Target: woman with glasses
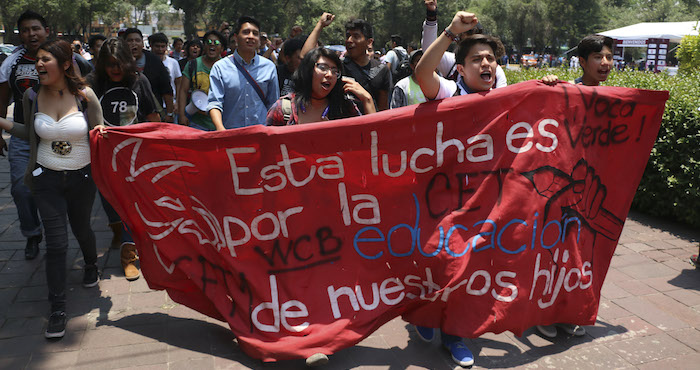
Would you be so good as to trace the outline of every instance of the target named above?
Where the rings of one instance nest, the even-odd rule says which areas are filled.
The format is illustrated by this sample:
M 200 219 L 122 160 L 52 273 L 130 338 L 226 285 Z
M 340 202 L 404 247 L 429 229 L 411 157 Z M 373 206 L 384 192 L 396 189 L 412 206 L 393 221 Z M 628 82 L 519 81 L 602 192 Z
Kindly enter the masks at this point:
M 83 283 L 84 287 L 95 287 L 99 281 L 97 264 L 96 241 L 90 222 L 96 188 L 91 175 L 89 138 L 88 131 L 102 124 L 102 112 L 97 96 L 75 72 L 71 45 L 61 39 L 44 43 L 38 49 L 35 65 L 40 85 L 25 91 L 23 102 L 25 124 L 15 123 L 0 117 L 0 127 L 13 135 L 30 140 L 30 157 L 25 176 L 25 182 L 31 188 L 43 224 L 46 237 L 46 273 L 51 311 L 45 337 L 51 339 L 57 339 L 64 336 L 66 324 L 66 264 L 68 249 L 68 223 L 80 246 L 85 264 Z
M 216 129 L 209 115 L 206 111 L 199 109 L 206 106 L 206 100 L 204 100 L 204 106 L 197 107 L 198 100 L 197 95 L 204 97 L 208 95 L 210 83 L 209 77 L 213 64 L 221 59 L 222 52 L 226 49 L 226 43 L 225 38 L 222 34 L 215 30 L 211 30 L 204 34 L 203 40 L 205 45 L 203 55 L 195 59 L 188 62 L 183 71 L 183 77 L 177 95 L 179 122 L 180 124 L 207 131 L 215 131 Z M 192 102 L 193 93 L 194 93 L 196 102 Z
M 124 126 L 142 122 L 156 122 L 161 120 L 156 108 L 156 102 L 148 79 L 142 74 L 137 71 L 135 61 L 126 42 L 117 38 L 110 38 L 103 44 L 97 57 L 94 71 L 87 76 L 87 80 L 99 98 L 103 112 L 105 126 Z M 114 233 L 110 248 L 121 248 L 121 262 L 127 280 L 135 280 L 141 275 L 135 265 L 137 259 L 135 243 L 124 226 L 120 217 L 108 202 L 102 196 L 102 205 L 107 215 L 110 227 Z
M 266 125 L 277 126 L 300 124 L 358 116 L 362 115 L 355 102 L 357 101 L 363 106 L 365 113 L 372 113 L 376 112 L 371 95 L 358 83 L 354 79 L 342 76 L 342 63 L 334 52 L 324 48 L 316 48 L 306 54 L 292 78 L 294 83 L 294 93 L 281 97 L 271 108 L 268 113 Z

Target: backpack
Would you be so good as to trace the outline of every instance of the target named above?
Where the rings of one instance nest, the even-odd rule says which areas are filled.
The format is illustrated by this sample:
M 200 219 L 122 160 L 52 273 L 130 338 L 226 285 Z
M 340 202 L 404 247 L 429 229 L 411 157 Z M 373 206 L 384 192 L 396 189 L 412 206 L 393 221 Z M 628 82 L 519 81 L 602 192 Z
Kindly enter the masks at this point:
M 394 82 L 398 81 L 402 79 L 411 75 L 412 71 L 410 65 L 409 55 L 405 51 L 395 48 L 394 50 L 399 58 L 397 65 L 395 75 L 394 73 L 392 77 Z

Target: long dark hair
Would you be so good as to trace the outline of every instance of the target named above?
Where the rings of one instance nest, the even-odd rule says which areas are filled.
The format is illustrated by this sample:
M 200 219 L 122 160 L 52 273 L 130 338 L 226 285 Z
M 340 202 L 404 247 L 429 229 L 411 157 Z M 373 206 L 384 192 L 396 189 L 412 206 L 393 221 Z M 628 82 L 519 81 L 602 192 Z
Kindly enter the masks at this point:
M 183 49 L 185 53 L 185 57 L 186 59 L 190 59 L 190 58 L 194 59 L 192 55 L 190 55 L 190 46 L 194 45 L 198 45 L 200 49 L 200 55 L 201 57 L 203 46 L 202 41 L 199 39 L 195 39 L 187 41 L 183 47 Z
M 316 48 L 305 54 L 298 68 L 293 75 L 292 79 L 294 83 L 295 95 L 294 102 L 300 110 L 310 105 L 312 94 L 312 84 L 315 65 L 318 60 L 322 57 L 329 59 L 335 63 L 342 77 L 343 73 L 343 65 L 339 58 L 334 52 L 324 48 Z M 329 107 L 328 119 L 334 119 L 343 118 L 351 116 L 353 111 L 352 103 L 346 100 L 343 90 L 343 83 L 339 77 L 334 87 L 327 96 Z
M 120 64 L 125 77 L 122 82 L 127 86 L 131 86 L 137 78 L 136 74 L 137 70 L 134 59 L 128 46 L 125 41 L 120 38 L 110 38 L 104 42 L 97 57 L 95 66 L 96 80 L 98 86 L 103 86 L 109 79 L 106 70 L 107 65 L 115 58 Z
M 59 40 L 48 41 L 40 45 L 39 49 L 50 53 L 57 61 L 58 65 L 62 67 L 67 62 L 69 63 L 69 67 L 64 71 L 64 76 L 68 90 L 72 95 L 86 98 L 85 93 L 81 90 L 87 85 L 83 78 L 76 74 L 73 59 L 73 52 L 70 44 L 64 40 L 58 39 Z

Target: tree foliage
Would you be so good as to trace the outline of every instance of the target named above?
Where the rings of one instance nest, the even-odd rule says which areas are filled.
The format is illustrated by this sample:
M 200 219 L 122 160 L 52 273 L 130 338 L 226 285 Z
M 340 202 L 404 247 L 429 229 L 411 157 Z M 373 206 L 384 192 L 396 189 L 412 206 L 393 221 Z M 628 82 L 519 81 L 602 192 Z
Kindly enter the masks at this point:
M 678 59 L 680 62 L 680 67 L 683 71 L 700 70 L 700 36 L 694 35 L 688 35 L 682 39 L 676 54 Z M 700 24 L 695 27 L 700 29 Z
M 240 15 L 252 15 L 261 21 L 263 30 L 269 34 L 278 33 L 285 38 L 294 24 L 302 26 L 305 33 L 309 33 L 322 13 L 326 11 L 337 15 L 336 22 L 324 30 L 323 41 L 327 43 L 342 43 L 344 38 L 343 24 L 353 18 L 364 18 L 374 25 L 375 49 L 386 45 L 393 34 L 400 34 L 406 42 L 419 44 L 425 11 L 423 0 L 234 0 L 129 0 L 122 2 L 107 0 L 0 0 L 0 17 L 6 29 L 13 29 L 16 18 L 24 10 L 31 9 L 46 15 L 54 31 L 72 34 L 90 33 L 90 21 L 99 17 L 107 24 L 124 22 L 128 25 L 139 23 L 148 24 L 151 14 L 165 15 L 170 6 L 181 11 L 185 36 L 192 37 L 202 31 L 216 27 L 224 21 L 233 24 Z M 500 37 L 509 51 L 528 52 L 551 52 L 557 54 L 563 46 L 573 47 L 585 35 L 642 22 L 697 20 L 700 16 L 700 2 L 696 0 L 438 0 L 438 21 L 440 28 L 448 25 L 457 10 L 476 12 L 487 32 Z

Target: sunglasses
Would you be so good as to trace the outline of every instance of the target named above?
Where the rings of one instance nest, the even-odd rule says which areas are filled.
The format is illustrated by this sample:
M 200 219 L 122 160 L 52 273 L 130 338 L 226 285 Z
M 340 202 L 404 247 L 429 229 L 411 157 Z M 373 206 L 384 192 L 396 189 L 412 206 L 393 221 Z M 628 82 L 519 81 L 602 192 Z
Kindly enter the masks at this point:
M 206 40 L 206 44 L 211 45 L 221 45 L 221 44 L 220 40 L 216 40 L 208 39 Z
M 325 74 L 329 72 L 329 71 L 333 73 L 337 78 L 341 78 L 341 74 L 338 68 L 334 67 L 330 67 L 328 64 L 322 63 L 315 63 L 315 66 L 321 73 Z

